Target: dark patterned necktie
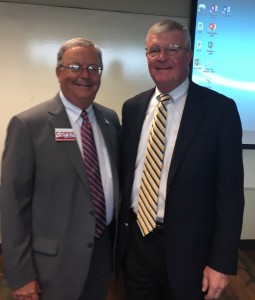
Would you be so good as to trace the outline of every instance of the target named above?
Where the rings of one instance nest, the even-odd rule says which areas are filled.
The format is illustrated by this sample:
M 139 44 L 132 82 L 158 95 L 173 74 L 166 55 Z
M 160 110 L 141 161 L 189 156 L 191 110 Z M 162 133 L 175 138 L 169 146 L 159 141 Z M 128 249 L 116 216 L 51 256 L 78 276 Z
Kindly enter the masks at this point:
M 156 227 L 157 207 L 159 190 L 161 173 L 163 163 L 165 147 L 165 133 L 166 127 L 167 109 L 164 103 L 172 97 L 168 94 L 160 94 L 160 100 L 152 124 L 148 141 L 145 158 L 144 166 L 140 188 L 139 193 L 138 207 L 137 218 L 137 222 L 139 226 L 143 236 L 144 236 L 151 232 Z
M 91 195 L 95 210 L 96 225 L 96 229 L 95 236 L 100 237 L 106 227 L 106 213 L 104 193 L 102 183 L 98 158 L 93 132 L 86 110 L 82 110 L 81 116 L 83 120 L 81 128 L 81 138 L 83 154 L 83 158 L 87 172 L 90 188 Z

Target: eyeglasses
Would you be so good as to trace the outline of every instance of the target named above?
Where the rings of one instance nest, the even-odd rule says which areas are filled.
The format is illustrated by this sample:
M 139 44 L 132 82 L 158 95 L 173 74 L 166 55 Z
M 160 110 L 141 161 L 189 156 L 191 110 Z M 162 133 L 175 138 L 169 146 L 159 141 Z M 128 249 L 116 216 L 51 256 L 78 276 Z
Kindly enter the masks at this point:
M 98 66 L 90 65 L 86 67 L 80 66 L 82 65 L 75 64 L 71 64 L 67 66 L 61 65 L 60 64 L 60 68 L 64 68 L 69 70 L 73 72 L 74 73 L 80 74 L 82 73 L 84 69 L 86 69 L 90 75 L 101 75 L 102 73 L 103 68 Z
M 166 46 L 163 49 L 157 46 L 146 47 L 145 50 L 147 51 L 147 55 L 151 57 L 158 57 L 163 50 L 165 54 L 169 56 L 173 56 L 177 55 L 180 50 L 182 49 L 188 51 L 188 49 L 180 46 L 181 45 L 174 44 L 170 44 Z

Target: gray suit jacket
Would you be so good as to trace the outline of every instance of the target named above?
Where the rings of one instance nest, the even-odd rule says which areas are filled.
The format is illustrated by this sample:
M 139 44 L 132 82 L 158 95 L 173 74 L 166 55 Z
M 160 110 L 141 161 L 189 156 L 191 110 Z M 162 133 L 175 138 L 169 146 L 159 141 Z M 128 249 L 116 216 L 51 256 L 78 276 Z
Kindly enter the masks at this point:
M 9 124 L 2 165 L 2 178 L 0 194 L 2 219 L 2 234 L 5 269 L 7 282 L 12 289 L 18 288 L 32 280 L 37 278 L 43 287 L 45 299 L 77 299 L 84 285 L 86 278 L 93 249 L 95 225 L 94 210 L 90 195 L 88 179 L 79 148 L 76 141 L 62 142 L 55 142 L 54 128 L 71 128 L 68 117 L 58 94 L 56 97 L 13 117 Z M 97 121 L 100 127 L 109 155 L 113 178 L 115 211 L 116 219 L 118 208 L 119 187 L 118 180 L 118 135 L 120 126 L 116 112 L 95 103 L 93 105 Z

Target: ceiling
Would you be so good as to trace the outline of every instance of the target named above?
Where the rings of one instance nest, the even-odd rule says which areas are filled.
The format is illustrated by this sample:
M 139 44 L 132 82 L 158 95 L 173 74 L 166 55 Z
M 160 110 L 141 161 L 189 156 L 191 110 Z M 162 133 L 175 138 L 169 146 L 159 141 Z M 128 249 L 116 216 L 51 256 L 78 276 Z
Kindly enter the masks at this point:
M 88 9 L 108 11 L 121 12 L 134 13 L 150 15 L 155 15 L 175 17 L 185 18 L 189 18 L 190 14 L 191 4 L 192 0 L 125 0 L 127 1 L 121 0 L 26 0 L 10 0 L 8 1 L 0 1 L 0 2 L 21 3 L 26 4 L 41 5 L 73 8 Z

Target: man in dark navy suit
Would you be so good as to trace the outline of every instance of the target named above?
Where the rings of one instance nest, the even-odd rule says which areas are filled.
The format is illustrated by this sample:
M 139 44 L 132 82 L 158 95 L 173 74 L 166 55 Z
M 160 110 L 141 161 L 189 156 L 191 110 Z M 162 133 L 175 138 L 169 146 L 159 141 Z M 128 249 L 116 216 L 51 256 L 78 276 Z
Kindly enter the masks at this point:
M 146 53 L 150 75 L 157 86 L 152 89 L 144 92 L 126 101 L 123 107 L 123 196 L 119 220 L 119 232 L 117 262 L 117 270 L 124 266 L 124 272 L 127 300 L 187 300 L 218 299 L 223 290 L 228 285 L 228 274 L 236 274 L 239 241 L 241 232 L 244 202 L 243 187 L 242 130 L 239 115 L 234 101 L 218 93 L 195 84 L 188 79 L 189 67 L 192 57 L 190 38 L 187 28 L 174 21 L 164 20 L 153 25 L 147 34 L 146 43 Z M 143 232 L 148 214 L 149 223 L 152 219 L 152 214 L 144 209 L 148 206 L 146 200 L 150 201 L 151 194 L 141 188 L 143 179 L 145 161 L 147 157 L 146 151 L 152 123 L 159 103 L 159 94 L 169 95 L 170 99 L 165 102 L 166 119 L 164 155 L 156 206 L 155 228 L 151 231 L 147 228 L 148 234 Z M 143 207 L 139 204 L 143 197 Z

